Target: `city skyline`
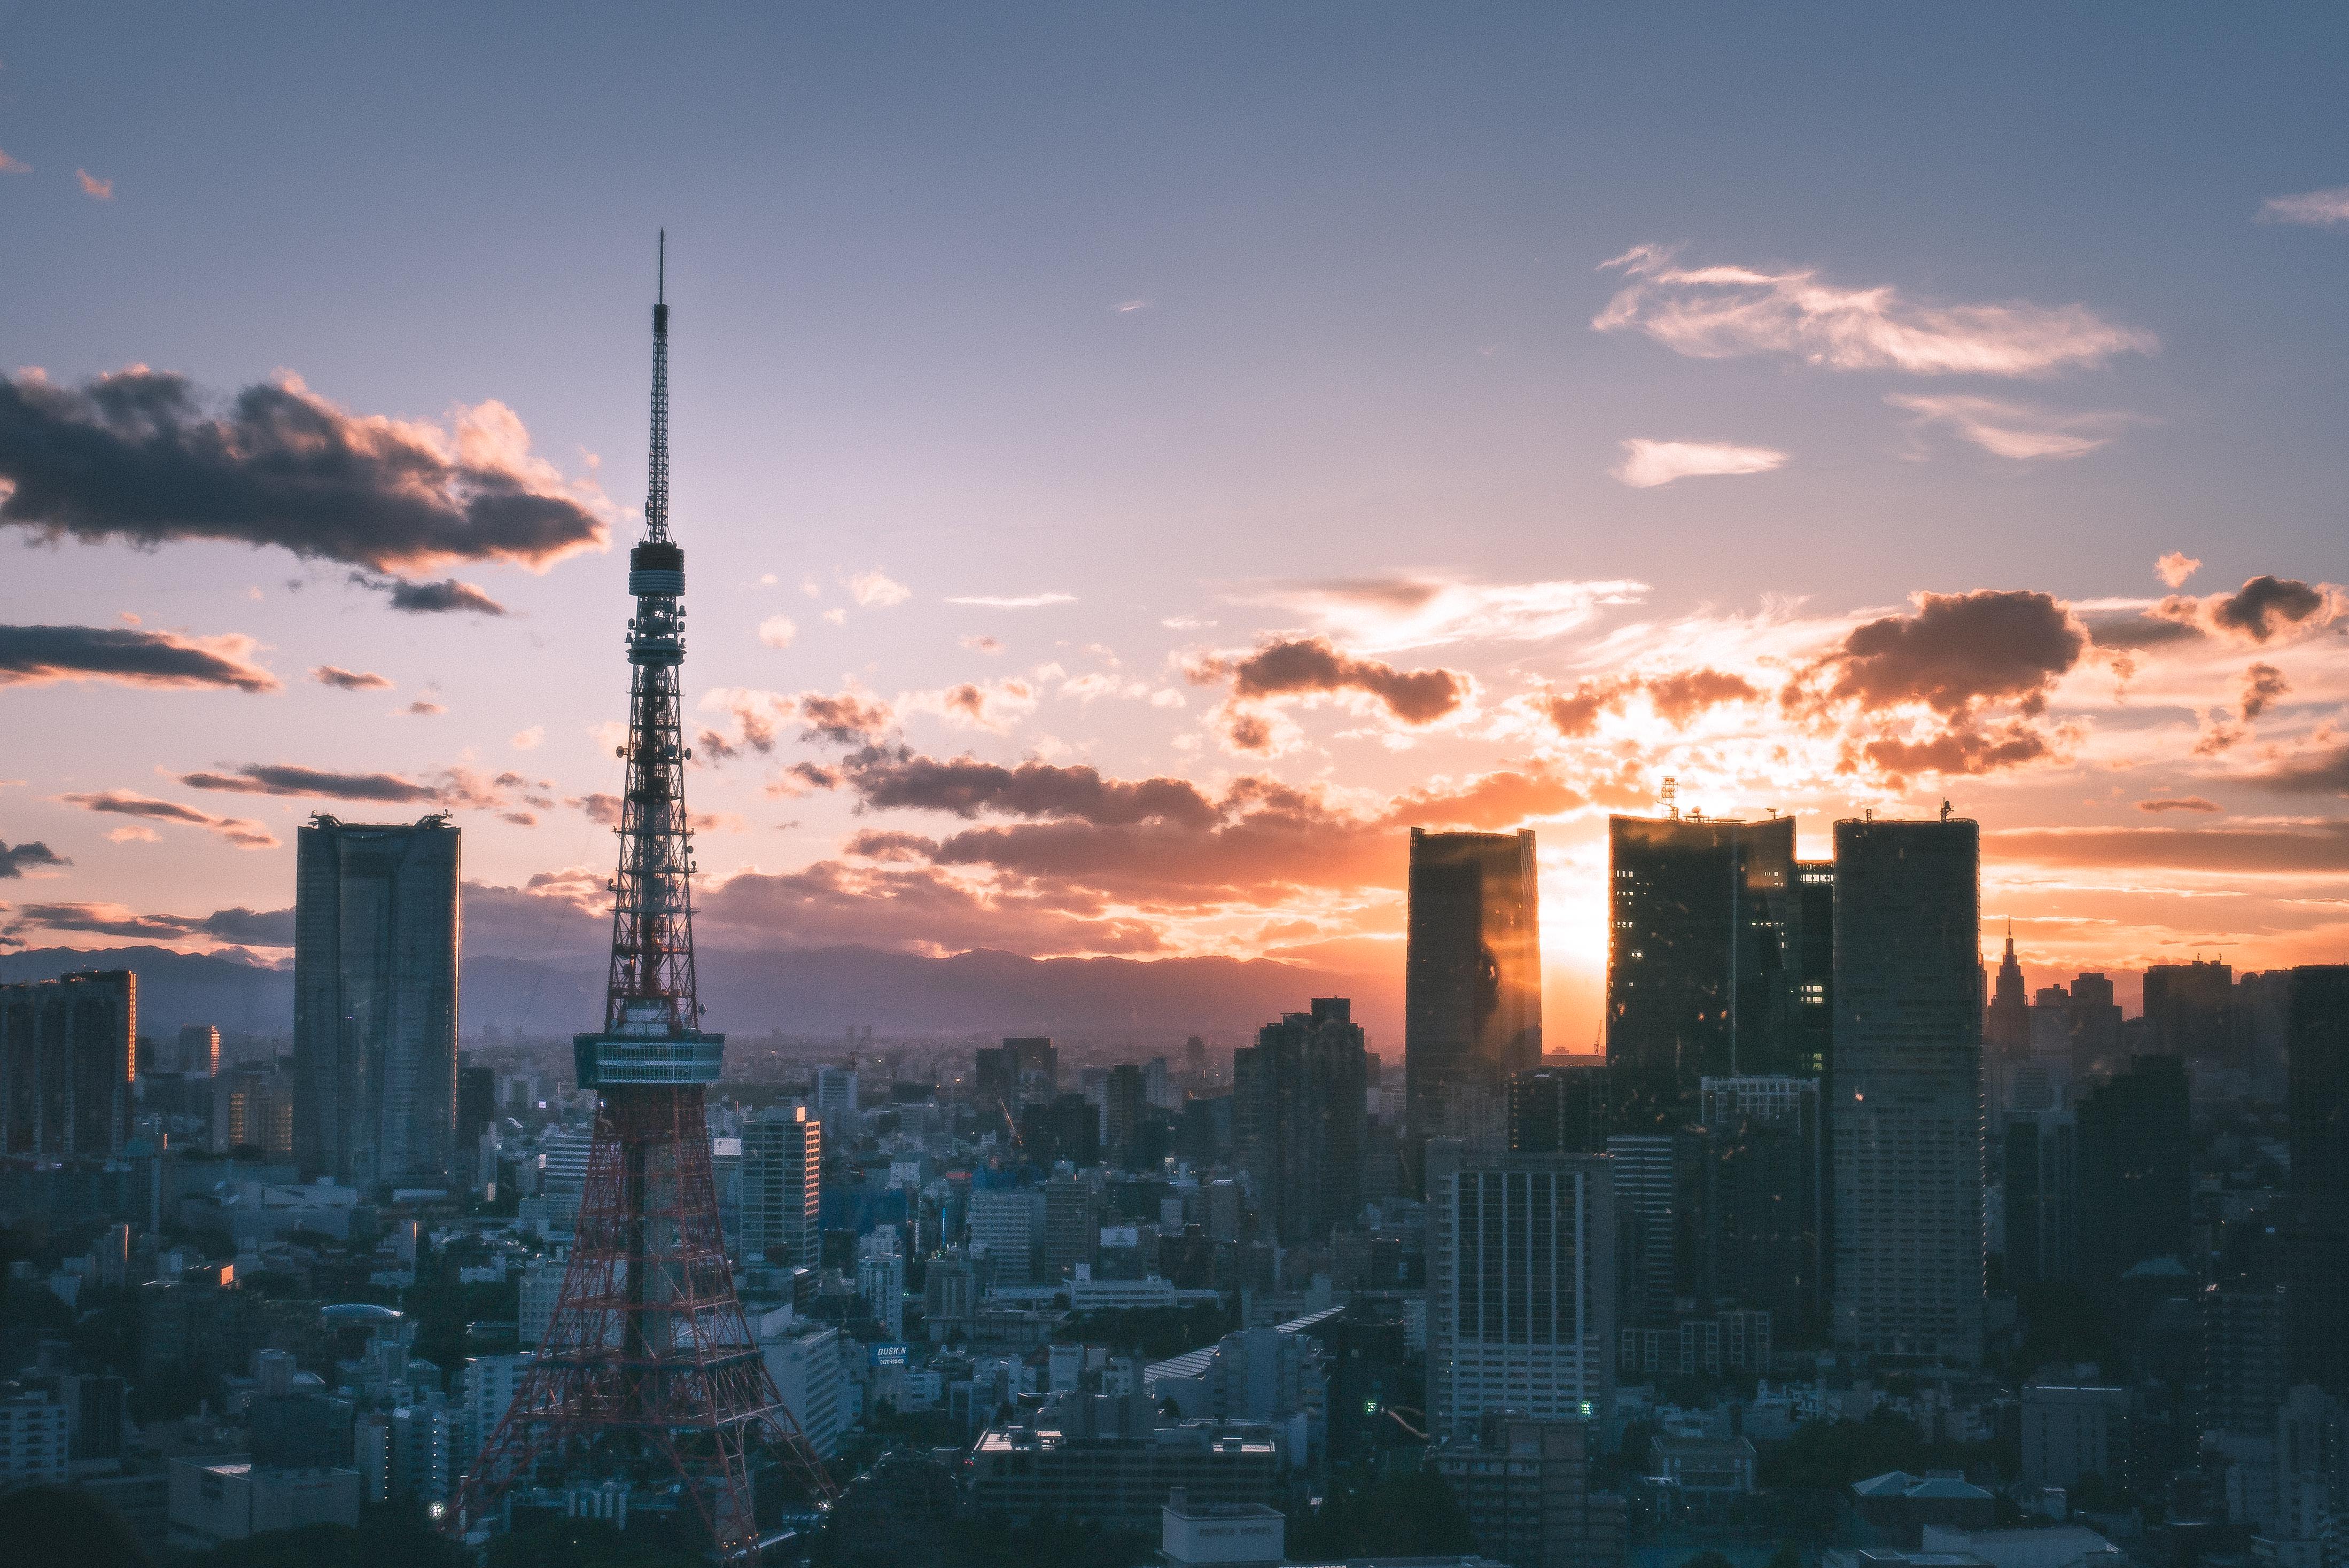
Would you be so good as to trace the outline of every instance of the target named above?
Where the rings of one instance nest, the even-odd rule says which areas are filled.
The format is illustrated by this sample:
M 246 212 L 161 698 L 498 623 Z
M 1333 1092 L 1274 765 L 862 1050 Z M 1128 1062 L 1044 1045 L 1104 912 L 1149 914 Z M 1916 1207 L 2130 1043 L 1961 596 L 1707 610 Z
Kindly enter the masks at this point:
M 689 717 L 706 949 L 856 944 L 940 953 L 1272 955 L 1400 983 L 1408 828 L 1538 832 L 1550 1047 L 1587 1048 L 1600 1017 L 1609 813 L 1659 814 L 1663 780 L 1706 815 L 1798 814 L 1796 854 L 1822 860 L 1837 817 L 1930 817 L 1945 797 L 1982 824 L 1984 954 L 2012 918 L 2033 983 L 2215 954 L 2242 971 L 2340 956 L 2349 656 L 2338 521 L 2343 144 L 2314 67 L 2342 24 L 2319 16 L 2147 59 L 2102 46 L 2151 21 L 2056 30 L 2038 56 L 1924 18 L 1876 18 L 1858 31 L 1880 72 L 1841 122 L 1720 88 L 1758 61 L 1820 73 L 1827 29 L 1507 21 L 1351 31 L 1215 11 L 886 39 L 863 21 L 679 27 L 670 67 L 710 84 L 674 125 L 594 129 L 554 150 L 635 50 L 624 26 L 555 43 L 527 134 L 499 114 L 523 38 L 489 18 L 428 117 L 348 89 L 357 51 L 288 15 L 264 49 L 160 23 L 142 54 L 98 49 L 69 16 L 18 18 L 1 39 L 0 193 L 26 237 L 0 419 L 0 531 L 23 542 L 0 661 L 19 746 L 0 765 L 0 948 L 150 943 L 290 959 L 295 831 L 315 811 L 386 821 L 450 808 L 467 833 L 469 951 L 592 958 L 609 930 L 610 634 L 642 484 L 637 321 L 655 226 L 672 229 L 681 521 L 698 542 Z M 2003 129 L 1994 159 L 1897 123 L 1876 151 L 1826 143 L 1941 70 Z M 232 102 L 165 142 L 166 78 L 207 61 Z M 352 459 L 320 494 L 272 490 L 265 461 L 319 438 Z M 2104 125 L 2137 139 L 2028 169 L 2019 149 Z M 612 198 L 585 217 L 547 206 L 602 156 Z M 432 24 L 384 20 L 372 46 L 414 66 Z M 1685 118 L 1671 135 L 1627 131 L 1641 91 Z M 440 208 L 431 163 L 498 172 Z M 300 199 L 304 228 L 257 242 L 272 201 Z M 327 126 L 309 147 L 256 133 L 269 117 Z M 762 63 L 810 105 L 773 108 Z

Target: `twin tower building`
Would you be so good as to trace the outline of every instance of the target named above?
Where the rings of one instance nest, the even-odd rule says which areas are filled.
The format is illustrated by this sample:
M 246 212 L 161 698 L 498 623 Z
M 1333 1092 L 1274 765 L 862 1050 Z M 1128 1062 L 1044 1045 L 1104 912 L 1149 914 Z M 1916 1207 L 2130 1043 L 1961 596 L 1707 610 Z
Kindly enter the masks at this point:
M 1969 1365 L 1981 1359 L 1985 1278 L 1978 825 L 1966 820 L 1846 820 L 1835 825 L 1833 861 L 1798 861 L 1793 818 L 1744 820 L 1677 814 L 1609 820 L 1605 1057 L 1544 1057 L 1534 835 L 1414 831 L 1411 842 L 1405 1025 L 1406 1137 L 1429 1202 L 1431 1417 L 1440 1424 L 1541 1390 L 1602 1398 L 1634 1330 L 1659 1336 L 1768 1312 L 1783 1333 L 1825 1336 L 1856 1354 Z

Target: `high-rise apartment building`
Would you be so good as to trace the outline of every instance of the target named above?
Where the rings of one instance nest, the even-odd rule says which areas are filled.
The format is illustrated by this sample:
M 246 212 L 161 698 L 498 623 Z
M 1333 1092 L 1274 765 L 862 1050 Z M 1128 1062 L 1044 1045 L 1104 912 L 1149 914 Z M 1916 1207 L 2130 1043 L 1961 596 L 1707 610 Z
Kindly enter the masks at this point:
M 1606 1157 L 1484 1153 L 1457 1140 L 1437 1140 L 1427 1148 L 1427 1346 L 1429 1431 L 1437 1440 L 1474 1441 L 1485 1414 L 1506 1409 L 1536 1420 L 1593 1416 L 1604 1424 L 1611 1410 L 1615 1354 L 1615 1201 L 1610 1161 Z
M 821 1176 L 824 1139 L 823 1123 L 802 1107 L 770 1107 L 743 1125 L 740 1202 L 740 1251 L 744 1261 L 758 1258 L 777 1266 L 813 1266 L 819 1261 Z
M 967 1224 L 971 1254 L 990 1260 L 993 1282 L 999 1284 L 1029 1284 L 1044 1227 L 1043 1197 L 1033 1189 L 986 1189 L 971 1193 Z
M 445 1186 L 456 1166 L 456 1050 L 459 1022 L 460 830 L 442 814 L 409 825 L 348 824 L 321 814 L 298 831 L 295 916 L 295 1150 L 302 1171 L 371 1190 L 383 1185 Z
M 119 1153 L 128 1132 L 137 1034 L 137 977 L 129 970 L 74 974 L 54 980 L 0 985 L 0 1152 L 58 1159 L 108 1159 Z
M 1617 1303 L 1619 1321 L 1625 1326 L 1661 1326 L 1670 1324 L 1681 1298 L 1697 1294 L 1698 1235 L 1698 1134 L 1686 1130 L 1612 1135 L 1606 1141 L 1618 1226 Z
M 1262 1236 L 1287 1247 L 1319 1244 L 1339 1226 L 1353 1223 L 1362 1205 L 1361 1184 L 1366 1148 L 1366 1058 L 1363 1029 L 1352 1022 L 1347 998 L 1314 998 L 1309 1012 L 1289 1014 L 1259 1030 L 1257 1044 L 1234 1052 L 1234 1126 L 1238 1164 L 1254 1181 Z
M 1826 1326 L 1825 1264 L 1825 1169 L 1819 1081 L 1809 1078 L 1779 1075 L 1704 1078 L 1701 1083 L 1702 1152 L 1699 1210 L 1703 1217 L 1701 1295 L 1749 1310 L 1769 1311 L 1781 1338 L 1800 1342 L 1819 1335 Z
M 1510 1081 L 1508 1109 L 1508 1147 L 1512 1151 L 1525 1153 L 1604 1153 L 1609 1131 L 1609 1069 L 1604 1058 L 1594 1056 L 1568 1061 L 1552 1057 L 1540 1066 L 1517 1074 Z
M 1534 833 L 1434 832 L 1413 829 L 1409 858 L 1405 1015 L 1406 1157 L 1416 1174 L 1421 1147 L 1428 1138 L 1444 1136 L 1502 1141 L 1506 1136 L 1506 1086 L 1513 1075 L 1540 1064 L 1542 1038 L 1537 882 Z
M 1097 1258 L 1099 1235 L 1098 1205 L 1092 1186 L 1082 1177 L 1064 1176 L 1051 1178 L 1041 1184 L 1043 1220 L 1042 1253 L 1047 1280 L 1053 1283 L 1073 1277 L 1079 1266 L 1090 1266 Z
M 1945 817 L 1939 820 L 1844 820 L 1836 825 L 1836 951 L 1832 1103 L 1835 1339 L 1854 1353 L 1975 1364 L 1982 1355 L 1984 1135 L 1982 1072 L 1982 971 L 1979 949 L 1980 826 Z
M 1669 1131 L 1697 1120 L 1700 1079 L 1707 1076 L 1774 1076 L 1806 1072 L 1798 1001 L 1801 901 L 1795 861 L 1795 823 L 1791 816 L 1750 822 L 1733 819 L 1614 817 L 1609 819 L 1609 945 L 1605 1037 L 1619 1131 Z
M 1826 1080 L 1831 1077 L 1833 1030 L 1834 902 L 1835 869 L 1832 861 L 1797 861 L 1796 866 L 1797 894 L 1795 903 L 1799 925 L 1792 945 L 1795 966 L 1795 1028 L 1797 1073 Z

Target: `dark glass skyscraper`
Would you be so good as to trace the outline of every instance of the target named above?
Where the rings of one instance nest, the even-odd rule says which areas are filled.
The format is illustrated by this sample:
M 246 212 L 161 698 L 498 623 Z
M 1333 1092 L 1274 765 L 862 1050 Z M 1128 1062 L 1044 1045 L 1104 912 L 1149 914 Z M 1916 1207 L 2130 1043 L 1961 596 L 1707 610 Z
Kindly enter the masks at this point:
M 295 1051 L 296 1157 L 305 1176 L 324 1176 L 368 1189 L 386 1183 L 439 1187 L 450 1181 L 455 1142 L 460 915 L 460 830 L 442 815 L 429 816 L 411 825 L 348 824 L 321 814 L 299 830 L 297 853 Z
M 1609 821 L 1609 934 L 1606 1032 L 1618 1129 L 1630 1133 L 1665 1130 L 1697 1120 L 1701 1080 L 1706 1077 L 1813 1075 L 1798 1006 L 1801 898 L 1795 861 L 1795 823 L 1791 816 L 1754 822 L 1728 819 L 1614 817 Z
M 1557 1058 L 1516 1075 L 1510 1082 L 1508 1104 L 1508 1149 L 1518 1153 L 1597 1154 L 1605 1152 L 1609 1131 L 1609 1068 L 1602 1057 L 1586 1057 L 1561 1062 Z
M 1506 1135 L 1506 1084 L 1515 1074 L 1539 1064 L 1541 1053 L 1541 979 L 1535 838 L 1530 829 L 1509 834 L 1413 830 L 1411 835 L 1405 1012 L 1406 1153 L 1416 1174 L 1426 1139 L 1451 1136 L 1499 1142 Z
M 1984 1284 L 1984 1139 L 1982 1076 L 1982 972 L 1979 946 L 1980 826 L 1947 818 L 1937 821 L 1844 820 L 1836 825 L 1836 951 L 1832 1106 L 1835 1337 L 1838 1346 L 1853 1352 L 1972 1364 L 1982 1357 Z
M 2300 966 L 2292 972 L 2287 1008 L 2288 1109 L 2292 1234 L 2286 1256 L 2286 1312 L 2289 1363 L 2292 1382 L 2314 1383 L 2337 1398 L 2349 1398 L 2349 965 Z
M 2077 1107 L 2077 1207 L 2079 1278 L 2094 1288 L 2110 1288 L 2131 1267 L 2149 1260 L 2171 1256 L 2189 1265 L 2191 1205 L 2189 1085 L 2184 1062 L 2168 1056 L 2138 1056 L 2126 1070 L 2087 1094 Z
M 2230 1048 L 2233 978 L 2230 965 L 2222 962 L 2197 960 L 2185 965 L 2157 965 L 2147 967 L 2143 983 L 2144 1014 L 2149 1046 L 2156 1052 L 2209 1065 L 2232 1065 Z

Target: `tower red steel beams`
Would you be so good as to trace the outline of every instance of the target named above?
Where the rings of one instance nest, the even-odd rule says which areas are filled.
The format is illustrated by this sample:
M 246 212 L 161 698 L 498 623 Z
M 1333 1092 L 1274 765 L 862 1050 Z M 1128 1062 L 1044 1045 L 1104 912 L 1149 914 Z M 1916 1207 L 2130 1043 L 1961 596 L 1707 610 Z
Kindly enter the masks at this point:
M 580 1085 L 598 1089 L 599 1105 L 571 1258 L 546 1336 L 507 1410 L 461 1484 L 448 1525 L 457 1534 L 481 1531 L 516 1487 L 622 1481 L 641 1508 L 675 1491 L 692 1510 L 721 1559 L 755 1560 L 760 1548 L 750 1470 L 750 1444 L 762 1431 L 820 1507 L 838 1493 L 779 1394 L 736 1295 L 719 1223 L 703 1103 L 705 1085 L 719 1078 L 724 1037 L 701 1032 L 691 936 L 691 851 L 678 727 L 678 669 L 683 658 L 683 553 L 667 533 L 667 305 L 656 304 L 651 454 L 646 537 L 631 552 L 631 709 L 605 1030 L 574 1038 Z

